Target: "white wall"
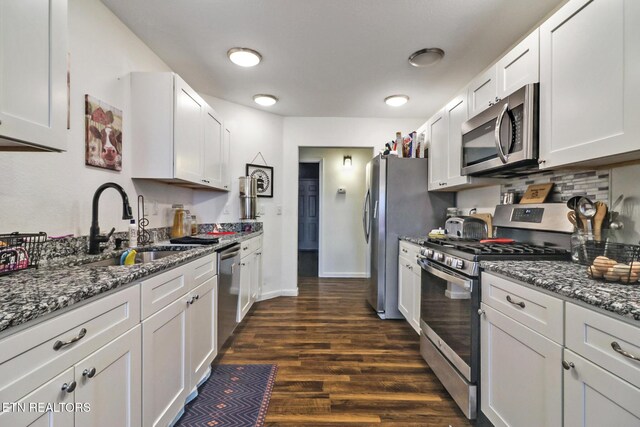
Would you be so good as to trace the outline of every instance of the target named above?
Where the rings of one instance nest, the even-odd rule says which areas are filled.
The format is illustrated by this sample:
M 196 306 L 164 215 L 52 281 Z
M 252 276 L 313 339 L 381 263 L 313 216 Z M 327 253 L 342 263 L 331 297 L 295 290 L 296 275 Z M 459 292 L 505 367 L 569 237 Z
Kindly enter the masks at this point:
M 264 228 L 263 247 L 263 298 L 280 295 L 281 286 L 280 277 L 282 238 L 282 216 L 277 215 L 277 206 L 281 206 L 283 195 L 282 160 L 283 117 L 222 100 L 211 96 L 202 95 L 206 102 L 223 117 L 225 126 L 231 131 L 231 162 L 229 167 L 231 179 L 231 192 L 225 193 L 198 190 L 194 192 L 193 209 L 201 222 L 238 222 L 240 215 L 239 190 L 238 177 L 245 175 L 245 165 L 253 160 L 260 151 L 269 166 L 274 167 L 274 198 L 258 198 L 259 221 L 263 222 Z M 262 163 L 262 159 L 258 158 L 254 163 Z
M 320 227 L 321 233 L 319 251 L 319 277 L 367 277 L 366 264 L 367 249 L 362 230 L 362 210 L 366 189 L 365 171 L 366 165 L 373 155 L 373 150 L 365 148 L 322 148 L 302 147 L 299 153 L 299 162 L 322 159 L 320 213 Z M 343 166 L 343 158 L 346 154 L 352 156 L 352 166 L 347 168 Z M 337 194 L 338 187 L 346 187 L 346 194 Z
M 465 211 L 472 208 L 476 208 L 478 213 L 489 213 L 493 214 L 495 210 L 495 206 L 500 203 L 500 185 L 494 185 L 492 186 L 462 190 L 457 193 L 456 198 L 456 206 L 464 210 Z
M 128 194 L 135 214 L 137 194 L 142 193 L 148 198 L 159 202 L 161 212 L 173 202 L 192 204 L 192 190 L 152 183 L 133 183 L 130 178 L 132 169 L 130 119 L 128 80 L 127 76 L 130 71 L 165 71 L 169 68 L 98 0 L 69 0 L 69 46 L 71 62 L 71 129 L 68 133 L 68 151 L 61 153 L 3 153 L 0 171 L 0 197 L 2 201 L 1 231 L 46 231 L 51 235 L 71 233 L 84 236 L 89 233 L 92 197 L 96 188 L 104 182 L 113 181 L 123 186 Z M 84 166 L 84 94 L 89 94 L 123 111 L 123 169 L 121 173 Z M 108 190 L 102 196 L 100 206 L 100 222 L 103 232 L 113 227 L 124 232 L 128 224 L 121 219 L 121 200 L 116 191 Z M 150 216 L 151 226 L 164 225 L 165 215 Z
M 401 131 L 405 134 L 418 128 L 425 121 L 421 119 L 377 119 L 373 118 L 285 117 L 284 122 L 283 155 L 283 214 L 282 265 L 282 288 L 285 295 L 297 295 L 297 240 L 298 194 L 297 190 L 298 176 L 299 147 L 374 147 L 376 153 L 388 141 L 393 139 L 396 131 Z

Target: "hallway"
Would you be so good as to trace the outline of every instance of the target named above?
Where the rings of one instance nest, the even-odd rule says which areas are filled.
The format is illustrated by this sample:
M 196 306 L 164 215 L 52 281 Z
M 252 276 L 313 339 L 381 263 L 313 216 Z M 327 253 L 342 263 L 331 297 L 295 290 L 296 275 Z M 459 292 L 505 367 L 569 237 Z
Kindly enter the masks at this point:
M 221 364 L 242 363 L 248 364 L 275 363 L 279 368 L 266 422 L 266 426 L 323 425 L 342 426 L 384 425 L 389 426 L 469 426 L 468 422 L 420 356 L 418 337 L 408 324 L 402 321 L 380 321 L 366 303 L 365 281 L 361 279 L 333 279 L 299 278 L 299 297 L 281 297 L 258 303 L 235 334 L 233 340 L 218 360 Z

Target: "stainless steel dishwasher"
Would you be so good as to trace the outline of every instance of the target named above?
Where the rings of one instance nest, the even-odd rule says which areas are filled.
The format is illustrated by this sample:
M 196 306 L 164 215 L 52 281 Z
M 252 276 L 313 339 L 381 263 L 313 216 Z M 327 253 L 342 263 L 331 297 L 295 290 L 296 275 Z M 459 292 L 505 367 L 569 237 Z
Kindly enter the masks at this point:
M 218 342 L 217 349 L 220 350 L 231 335 L 238 324 L 237 320 L 238 302 L 240 286 L 240 244 L 237 243 L 218 251 Z

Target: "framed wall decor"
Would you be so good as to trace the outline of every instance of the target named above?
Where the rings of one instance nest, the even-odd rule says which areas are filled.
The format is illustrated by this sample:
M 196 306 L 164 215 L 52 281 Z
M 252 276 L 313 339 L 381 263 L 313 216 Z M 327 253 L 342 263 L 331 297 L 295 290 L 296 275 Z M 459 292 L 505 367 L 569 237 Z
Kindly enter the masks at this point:
M 122 171 L 122 111 L 94 98 L 89 95 L 85 95 L 85 165 L 118 171 Z
M 249 176 L 257 178 L 257 197 L 266 197 L 273 198 L 273 167 L 257 164 L 246 164 L 246 176 Z

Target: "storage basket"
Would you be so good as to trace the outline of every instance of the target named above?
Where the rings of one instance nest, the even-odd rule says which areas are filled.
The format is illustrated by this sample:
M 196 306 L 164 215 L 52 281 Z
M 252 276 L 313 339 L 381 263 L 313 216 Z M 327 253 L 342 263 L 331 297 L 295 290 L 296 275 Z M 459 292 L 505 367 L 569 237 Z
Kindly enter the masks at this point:
M 47 234 L 43 232 L 35 233 L 21 233 L 15 232 L 8 234 L 0 234 L 0 275 L 28 268 L 37 268 L 43 243 L 47 240 Z
M 572 251 L 574 255 L 578 257 L 578 263 L 588 266 L 587 271 L 590 277 L 611 282 L 619 282 L 627 284 L 637 284 L 640 279 L 640 246 L 627 244 L 615 243 L 606 241 L 588 240 L 583 240 Z

